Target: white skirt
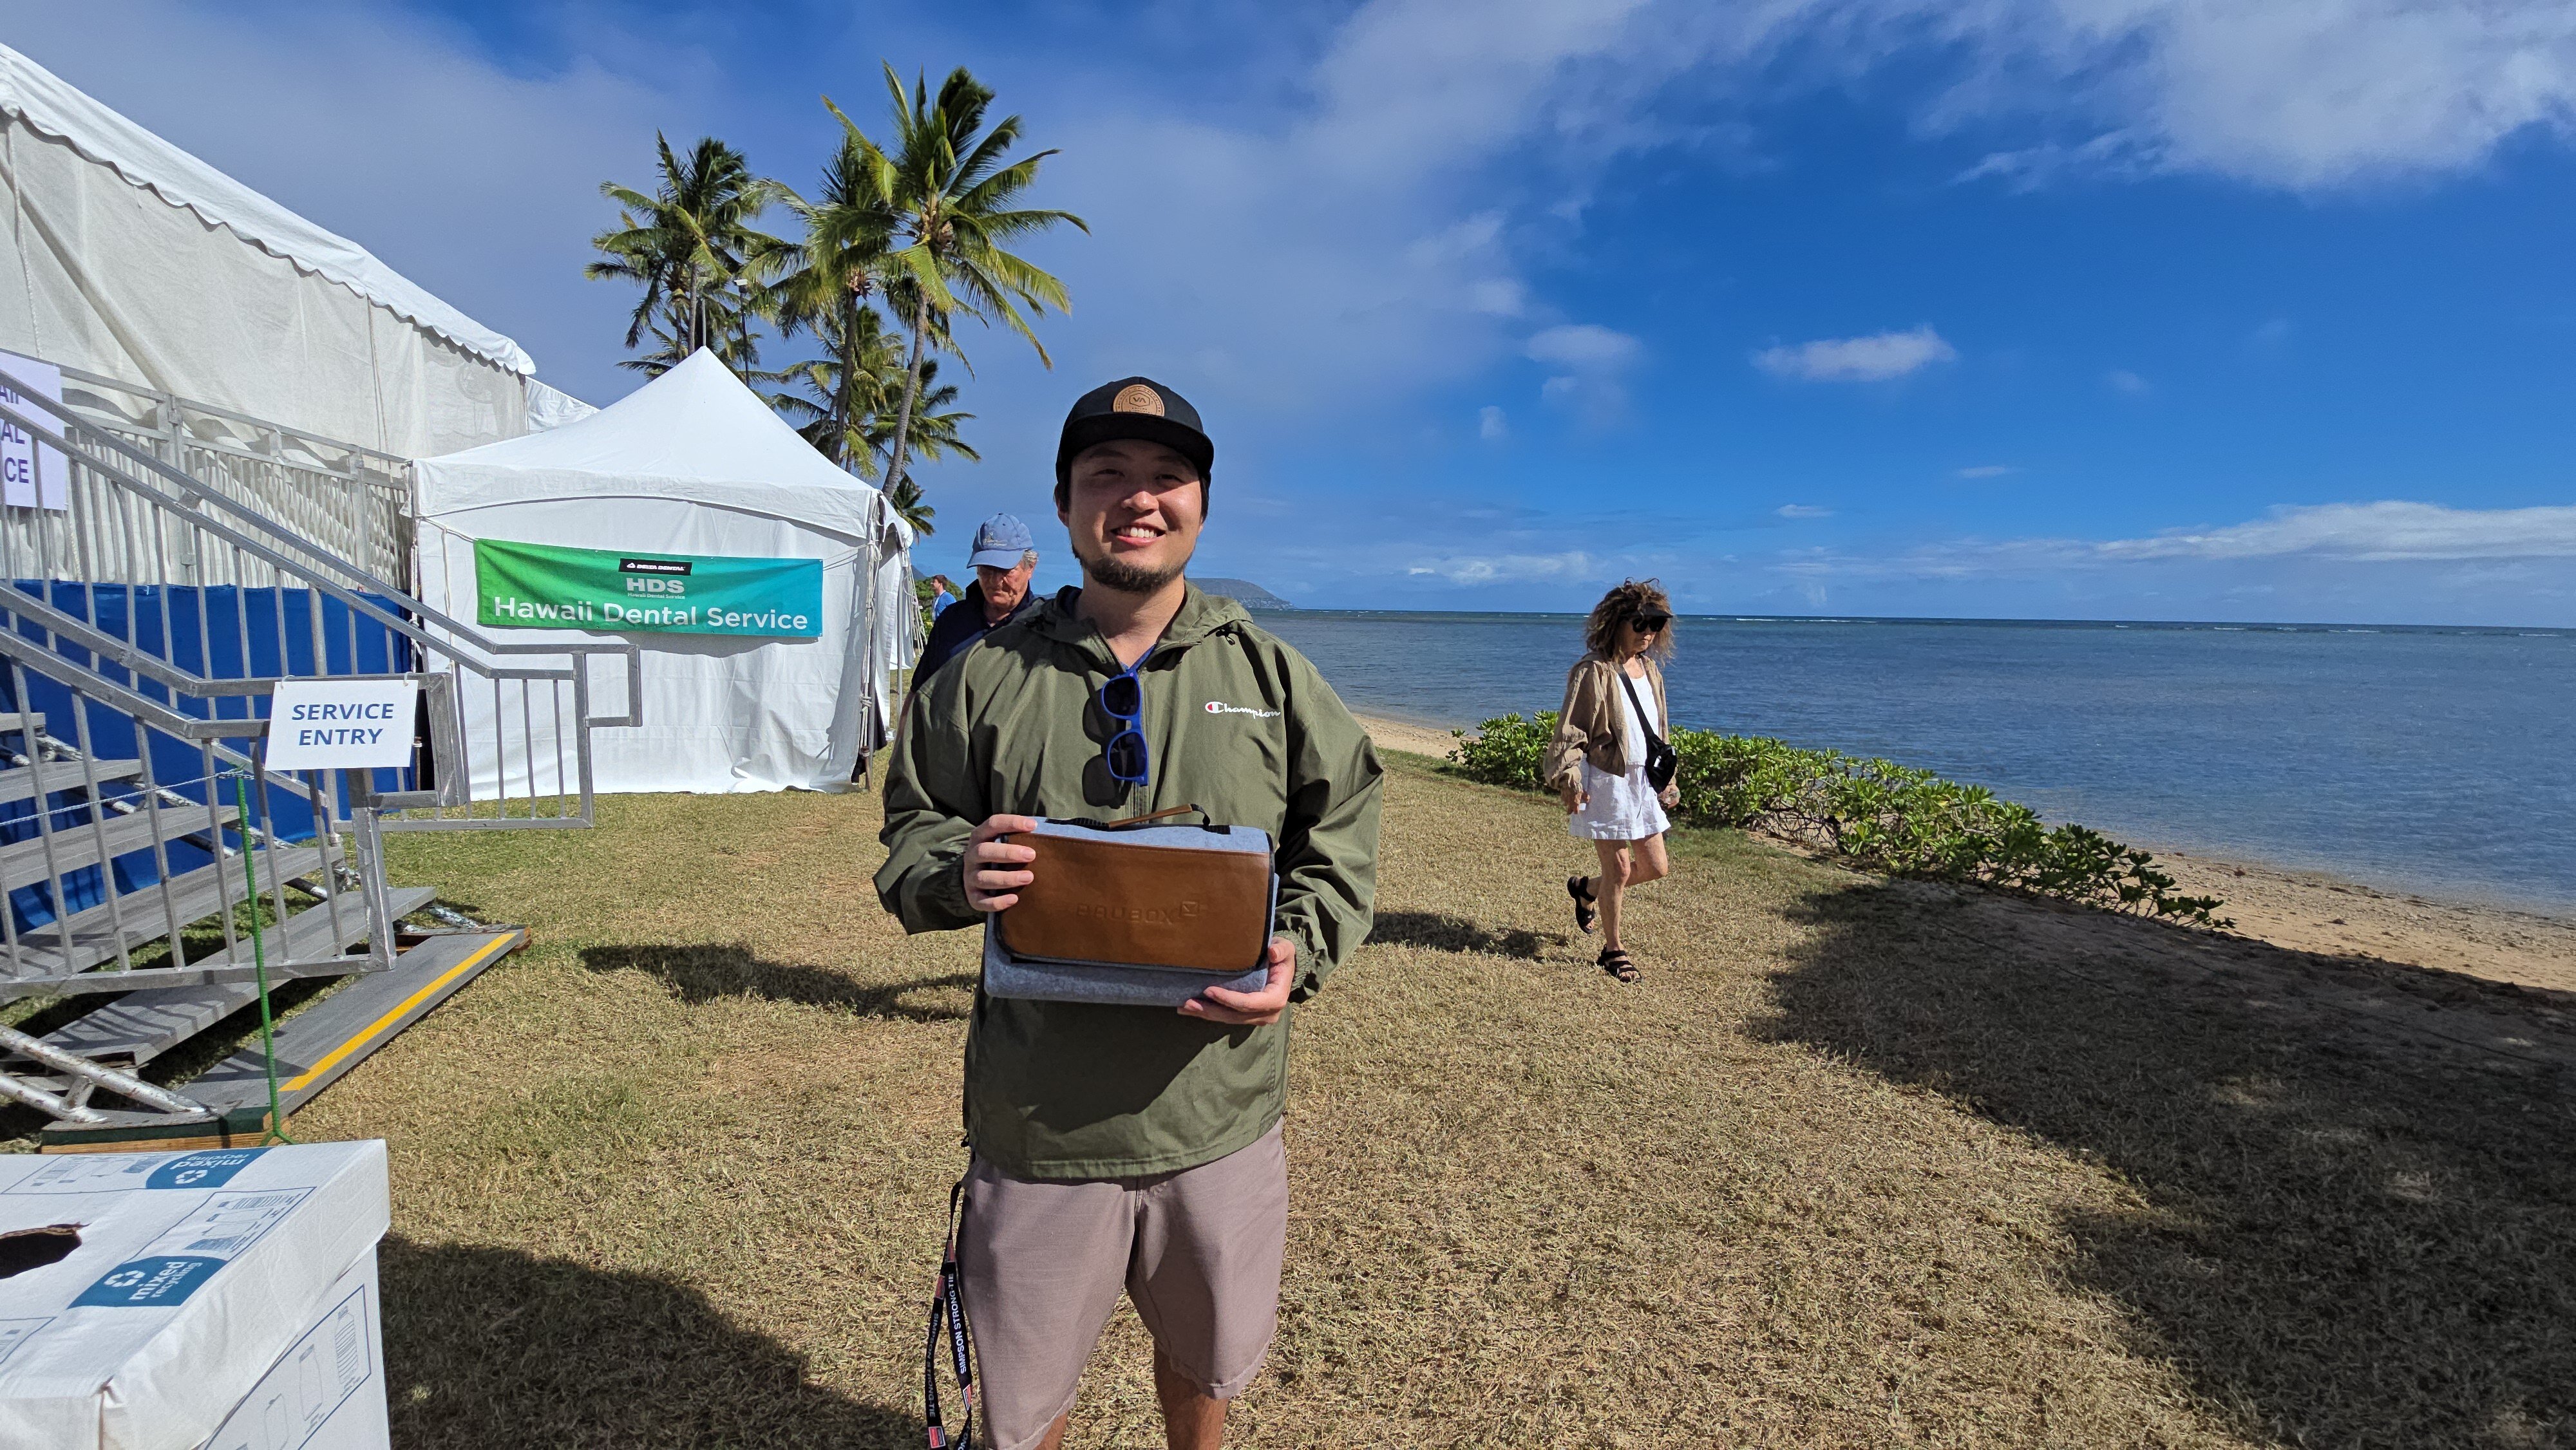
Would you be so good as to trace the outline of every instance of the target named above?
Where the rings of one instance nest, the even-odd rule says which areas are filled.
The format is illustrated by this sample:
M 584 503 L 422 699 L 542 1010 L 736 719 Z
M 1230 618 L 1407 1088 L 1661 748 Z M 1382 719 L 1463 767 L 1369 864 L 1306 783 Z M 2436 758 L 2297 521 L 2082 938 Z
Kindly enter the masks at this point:
M 1580 840 L 1637 841 L 1668 831 L 1669 821 L 1641 763 L 1632 767 L 1623 775 L 1613 775 L 1600 771 L 1587 760 L 1580 764 L 1582 788 L 1588 795 L 1587 803 L 1568 817 L 1569 834 Z

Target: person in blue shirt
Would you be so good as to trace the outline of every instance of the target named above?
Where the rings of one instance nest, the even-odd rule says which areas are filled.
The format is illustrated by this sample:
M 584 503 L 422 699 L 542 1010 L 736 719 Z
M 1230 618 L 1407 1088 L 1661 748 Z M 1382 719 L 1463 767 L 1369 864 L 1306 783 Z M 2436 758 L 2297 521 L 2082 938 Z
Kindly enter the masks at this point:
M 945 575 L 936 575 L 929 580 L 932 590 L 929 602 L 930 617 L 934 620 L 957 600 L 951 581 Z
M 937 613 L 912 680 L 916 690 L 948 660 L 999 626 L 1039 606 L 1029 584 L 1039 558 L 1029 529 L 1013 515 L 998 514 L 984 521 L 977 531 L 969 562 L 978 578 L 956 604 Z

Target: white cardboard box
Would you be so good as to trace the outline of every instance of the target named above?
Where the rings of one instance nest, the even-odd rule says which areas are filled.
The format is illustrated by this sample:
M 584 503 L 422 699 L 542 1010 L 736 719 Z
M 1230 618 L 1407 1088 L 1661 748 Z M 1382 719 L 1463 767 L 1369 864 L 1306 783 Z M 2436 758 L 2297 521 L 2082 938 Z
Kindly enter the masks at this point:
M 382 1141 L 178 1153 L 0 1158 L 0 1237 L 73 1227 L 79 1242 L 63 1257 L 0 1279 L 0 1445 L 18 1450 L 376 1450 L 388 1443 L 374 1249 L 389 1226 L 387 1159 Z

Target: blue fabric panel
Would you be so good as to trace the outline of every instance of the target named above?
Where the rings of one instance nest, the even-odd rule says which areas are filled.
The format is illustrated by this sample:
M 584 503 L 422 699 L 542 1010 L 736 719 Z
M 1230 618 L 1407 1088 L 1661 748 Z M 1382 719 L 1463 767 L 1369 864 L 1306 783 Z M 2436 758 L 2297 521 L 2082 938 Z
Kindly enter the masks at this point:
M 21 580 L 14 585 L 143 652 L 206 678 L 229 679 L 315 674 L 314 609 L 320 607 L 322 673 L 395 673 L 413 668 L 410 642 L 382 623 L 309 589 L 123 585 Z M 130 716 L 92 700 L 85 707 L 89 750 L 99 759 L 132 759 L 148 744 L 153 777 L 160 786 L 202 803 L 214 785 L 226 805 L 234 801 L 232 784 L 208 781 L 208 760 L 199 745 L 140 728 Z M 0 710 L 33 710 L 46 715 L 48 734 L 78 744 L 72 683 L 82 678 L 77 670 L 0 669 Z M 64 642 L 55 651 L 68 661 L 189 717 L 246 718 L 255 702 L 246 696 L 210 701 L 184 696 Z M 154 853 L 145 850 L 66 875 L 63 909 L 75 912 L 102 902 L 111 875 L 120 894 L 151 886 L 160 879 Z M 305 795 L 274 785 L 251 794 L 252 818 L 285 840 L 308 841 L 318 833 L 313 810 Z M 54 919 L 57 906 L 42 876 L 8 891 L 8 905 L 20 931 Z M 36 801 L 0 805 L 0 846 L 37 838 Z M 91 817 L 77 793 L 54 792 L 45 801 L 56 834 L 83 829 Z M 179 841 L 166 848 L 173 875 L 205 865 L 212 853 Z M 140 779 L 105 786 L 104 794 L 132 798 L 140 788 Z M 27 639 L 43 641 L 43 627 L 21 618 L 16 626 Z M 411 789 L 409 769 L 382 783 L 390 789 Z M 245 751 L 256 742 L 243 738 L 233 748 Z M 391 600 L 370 601 L 393 612 Z

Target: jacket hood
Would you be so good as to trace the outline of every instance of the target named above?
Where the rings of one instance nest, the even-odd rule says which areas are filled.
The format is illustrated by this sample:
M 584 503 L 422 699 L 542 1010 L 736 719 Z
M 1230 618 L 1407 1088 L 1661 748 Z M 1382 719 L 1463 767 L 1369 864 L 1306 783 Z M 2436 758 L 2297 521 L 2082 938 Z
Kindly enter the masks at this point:
M 1227 597 L 1211 595 L 1185 580 L 1186 594 L 1182 604 L 1157 647 L 1157 653 L 1184 648 L 1232 626 L 1251 624 L 1250 616 L 1237 601 Z M 1046 602 L 1042 610 L 1030 619 L 1030 627 L 1046 637 L 1075 647 L 1094 649 L 1101 660 L 1109 658 L 1106 642 L 1094 623 L 1075 614 L 1081 589 L 1068 584 Z

